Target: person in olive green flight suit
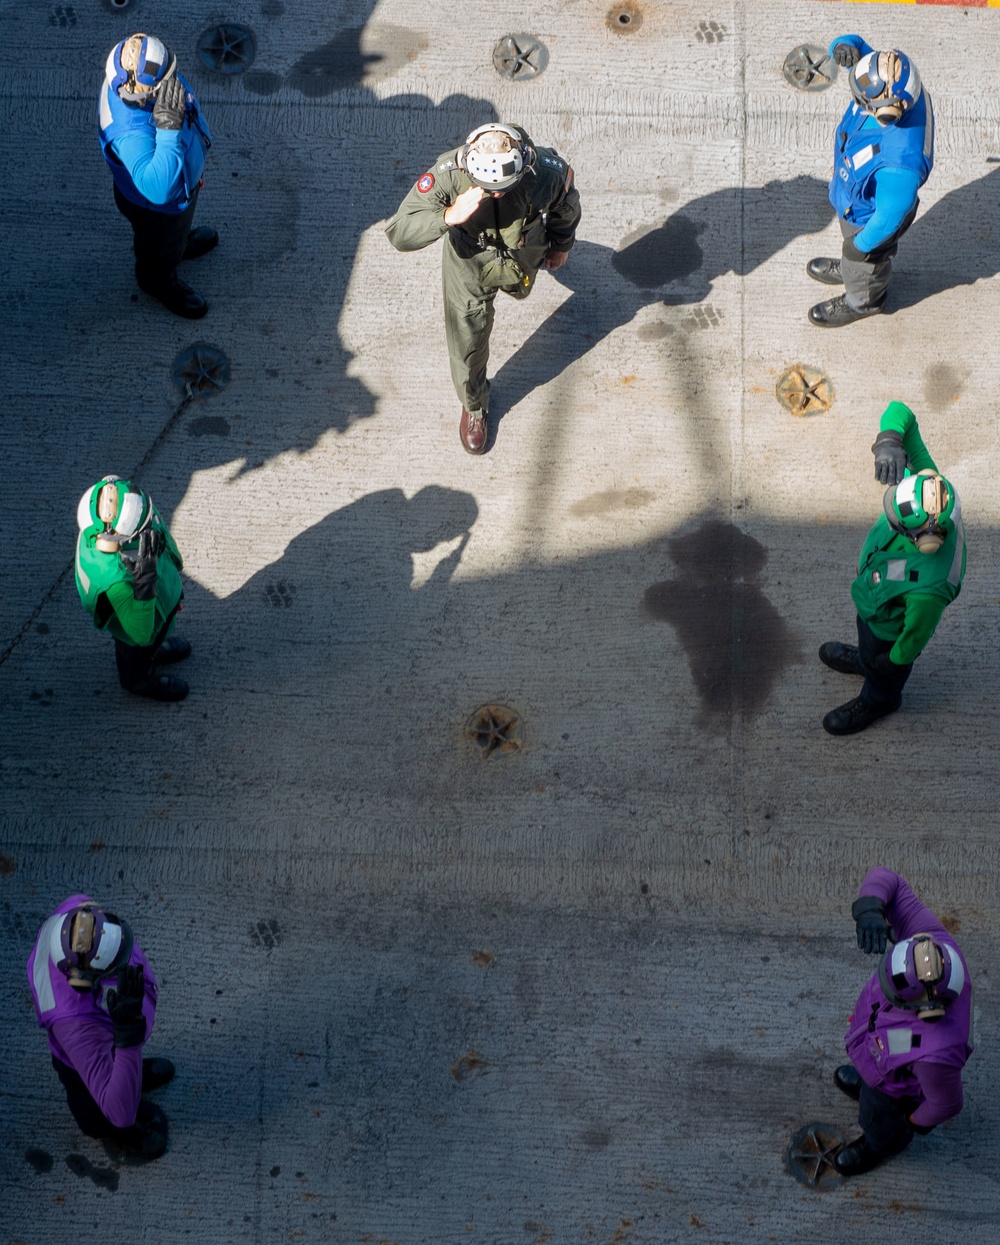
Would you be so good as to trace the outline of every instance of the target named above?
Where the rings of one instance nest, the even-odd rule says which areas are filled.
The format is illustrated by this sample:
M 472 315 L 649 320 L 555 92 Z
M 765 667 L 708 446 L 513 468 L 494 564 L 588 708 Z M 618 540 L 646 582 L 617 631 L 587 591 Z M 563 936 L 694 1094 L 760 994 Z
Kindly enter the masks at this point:
M 496 292 L 502 291 L 516 298 L 528 297 L 540 266 L 556 270 L 566 263 L 582 213 L 571 167 L 552 148 L 535 148 L 521 127 L 490 122 L 475 129 L 460 148 L 445 153 L 414 184 L 385 230 L 391 244 L 402 253 L 421 249 L 448 234 L 442 262 L 446 333 L 453 382 L 462 405 L 459 437 L 468 453 L 483 454 L 487 447 L 490 386 L 486 374 Z
M 860 695 L 826 714 L 823 727 L 834 735 L 853 734 L 900 707 L 902 692 L 915 660 L 930 639 L 946 607 L 959 595 L 966 568 L 965 530 L 959 500 L 953 485 L 940 474 L 922 439 L 914 412 L 901 402 L 892 401 L 882 415 L 878 435 L 873 445 L 876 478 L 887 487 L 883 498 L 883 513 L 869 532 L 859 556 L 858 572 L 850 590 L 857 613 L 858 647 L 830 641 L 820 647 L 819 658 L 831 669 L 865 678 Z

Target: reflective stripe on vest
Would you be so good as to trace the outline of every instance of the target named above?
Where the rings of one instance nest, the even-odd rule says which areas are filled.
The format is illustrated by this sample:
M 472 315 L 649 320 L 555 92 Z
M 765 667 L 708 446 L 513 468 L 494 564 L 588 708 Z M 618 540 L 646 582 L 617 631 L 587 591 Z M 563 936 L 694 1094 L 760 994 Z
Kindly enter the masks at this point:
M 960 503 L 957 499 L 953 512 L 952 519 L 957 535 L 954 558 L 946 581 L 956 587 L 960 586 L 962 575 L 962 568 L 965 544 L 965 533 L 964 522 L 961 515 Z
M 886 1036 L 889 1054 L 894 1056 L 907 1053 L 912 1049 L 913 1041 L 913 1028 L 906 1027 L 904 1028 L 891 1028 L 886 1031 Z
M 36 944 L 33 968 L 33 982 L 38 1001 L 39 1012 L 43 1013 L 54 1010 L 56 1006 L 56 1002 L 50 975 L 50 965 L 51 961 L 50 948 L 54 932 L 59 930 L 65 918 L 66 913 L 57 913 L 48 919 L 41 928 Z
M 830 200 L 838 215 L 859 225 L 865 224 L 874 211 L 874 191 L 872 181 L 882 167 L 909 170 L 917 174 L 921 186 L 926 180 L 933 165 L 934 120 L 931 99 L 924 89 L 914 106 L 899 123 L 883 127 L 869 124 L 870 116 L 852 102 L 835 131 L 834 144 L 834 175 L 830 188 Z

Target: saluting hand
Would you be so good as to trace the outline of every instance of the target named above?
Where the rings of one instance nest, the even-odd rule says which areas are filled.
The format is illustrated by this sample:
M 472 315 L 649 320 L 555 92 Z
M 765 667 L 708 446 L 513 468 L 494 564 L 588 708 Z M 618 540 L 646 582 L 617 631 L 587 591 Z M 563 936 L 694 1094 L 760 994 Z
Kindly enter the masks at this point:
M 444 220 L 447 226 L 456 226 L 464 223 L 472 217 L 486 194 L 482 188 L 477 186 L 470 186 L 467 190 L 461 193 L 451 205 L 444 211 Z
M 187 91 L 176 75 L 172 75 L 159 85 L 156 92 L 156 102 L 153 109 L 153 119 L 157 129 L 178 131 L 182 129 L 187 107 Z
M 133 592 L 136 601 L 153 600 L 155 596 L 157 577 L 157 559 L 165 544 L 162 534 L 157 529 L 146 529 L 139 537 L 137 549 L 129 555 L 122 554 L 123 560 L 130 569 L 133 577 Z
M 107 1006 L 114 1028 L 114 1045 L 119 1048 L 127 1048 L 142 1045 L 146 1035 L 146 1021 L 142 1011 L 145 988 L 144 970 L 141 965 L 127 965 L 118 974 L 118 989 L 108 990 L 106 998 Z

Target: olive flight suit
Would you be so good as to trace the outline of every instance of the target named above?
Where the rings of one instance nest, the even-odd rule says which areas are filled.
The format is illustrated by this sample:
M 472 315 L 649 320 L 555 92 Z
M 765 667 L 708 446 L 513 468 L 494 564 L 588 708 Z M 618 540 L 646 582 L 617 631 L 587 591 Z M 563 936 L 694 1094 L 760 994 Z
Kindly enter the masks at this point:
M 473 184 L 457 164 L 459 149 L 445 153 L 412 187 L 385 231 L 391 243 L 400 252 L 420 250 L 447 234 L 442 263 L 446 333 L 453 383 L 462 405 L 471 412 L 488 412 L 490 387 L 486 376 L 496 293 L 500 290 L 516 298 L 527 297 L 548 250 L 570 251 L 581 216 L 579 195 L 573 183 L 573 169 L 551 148 L 537 148 L 537 162 L 499 199 L 486 194 L 474 215 L 461 225 L 449 227 L 444 221 L 444 211 Z

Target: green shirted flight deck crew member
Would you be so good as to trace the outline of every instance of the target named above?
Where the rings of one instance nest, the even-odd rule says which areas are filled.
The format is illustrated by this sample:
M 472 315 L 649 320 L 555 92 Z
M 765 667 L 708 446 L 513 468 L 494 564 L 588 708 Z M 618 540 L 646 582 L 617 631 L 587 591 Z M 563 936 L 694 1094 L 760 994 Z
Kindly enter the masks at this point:
M 77 516 L 79 531 L 75 561 L 77 591 L 96 628 L 109 631 L 115 640 L 116 661 L 120 684 L 130 692 L 163 701 L 181 701 L 189 691 L 186 681 L 156 671 L 155 666 L 184 660 L 191 652 L 190 642 L 169 635 L 183 595 L 182 557 L 168 529 L 148 495 L 135 484 L 110 474 L 88 489 L 79 501 Z
M 826 714 L 822 724 L 831 734 L 844 735 L 859 731 L 900 707 L 902 691 L 914 662 L 931 637 L 947 605 L 959 595 L 966 567 L 965 529 L 954 486 L 940 474 L 922 440 L 914 413 L 904 403 L 893 401 L 882 415 L 879 433 L 873 445 L 876 478 L 887 486 L 883 501 L 884 513 L 870 530 L 862 549 L 851 593 L 857 612 L 858 647 L 832 642 L 824 643 L 818 652 L 822 661 L 835 671 L 862 676 L 866 680 L 859 696 Z
M 565 265 L 582 214 L 571 167 L 552 148 L 534 147 L 522 127 L 489 122 L 473 130 L 461 148 L 441 154 L 436 164 L 416 181 L 385 230 L 391 243 L 400 252 L 420 250 L 448 234 L 442 262 L 446 333 L 453 382 L 462 406 L 459 437 L 468 453 L 481 454 L 486 451 L 490 386 L 486 375 L 496 293 L 500 290 L 516 298 L 528 297 L 540 266 L 555 270 Z

